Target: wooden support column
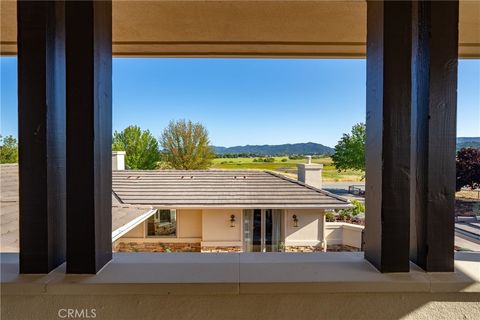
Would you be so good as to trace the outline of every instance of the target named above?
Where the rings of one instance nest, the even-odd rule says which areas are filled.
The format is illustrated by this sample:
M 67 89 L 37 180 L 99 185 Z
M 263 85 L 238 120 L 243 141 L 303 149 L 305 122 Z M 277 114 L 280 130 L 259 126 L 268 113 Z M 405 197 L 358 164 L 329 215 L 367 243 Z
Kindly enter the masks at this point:
M 458 1 L 414 2 L 413 77 L 413 104 L 412 131 L 414 135 L 412 139 L 412 168 L 415 174 L 412 184 L 411 260 L 427 271 L 454 271 L 454 212 L 456 168 L 455 163 L 456 139 L 457 68 L 458 62 Z
M 409 272 L 410 173 L 411 79 L 412 2 L 408 1 L 367 1 L 367 109 L 366 174 L 366 205 L 365 258 L 382 272 Z
M 17 1 L 18 51 L 18 121 L 19 155 L 20 259 L 20 273 L 47 273 L 65 261 L 66 162 L 65 139 L 65 106 L 64 3 L 60 1 Z
M 66 1 L 66 57 L 67 89 L 67 273 L 97 273 L 112 257 L 112 226 L 111 222 L 112 174 L 111 150 L 112 132 L 112 1 Z

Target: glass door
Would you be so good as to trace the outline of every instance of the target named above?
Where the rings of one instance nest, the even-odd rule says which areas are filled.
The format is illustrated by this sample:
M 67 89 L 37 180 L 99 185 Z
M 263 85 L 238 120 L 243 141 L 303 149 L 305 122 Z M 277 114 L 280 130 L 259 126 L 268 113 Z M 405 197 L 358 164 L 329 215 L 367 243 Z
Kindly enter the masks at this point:
M 283 210 L 269 209 L 250 209 L 244 211 L 244 252 L 279 252 L 284 247 L 282 246 L 283 240 Z

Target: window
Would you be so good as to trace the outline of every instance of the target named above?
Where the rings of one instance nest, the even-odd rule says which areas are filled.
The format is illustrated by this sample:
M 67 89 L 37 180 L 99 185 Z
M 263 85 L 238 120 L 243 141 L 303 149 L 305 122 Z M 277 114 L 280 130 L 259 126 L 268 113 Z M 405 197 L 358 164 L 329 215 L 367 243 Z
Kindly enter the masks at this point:
M 177 229 L 176 210 L 164 209 L 159 209 L 156 213 L 149 217 L 147 221 L 147 235 L 149 236 L 172 237 L 176 237 L 177 233 Z

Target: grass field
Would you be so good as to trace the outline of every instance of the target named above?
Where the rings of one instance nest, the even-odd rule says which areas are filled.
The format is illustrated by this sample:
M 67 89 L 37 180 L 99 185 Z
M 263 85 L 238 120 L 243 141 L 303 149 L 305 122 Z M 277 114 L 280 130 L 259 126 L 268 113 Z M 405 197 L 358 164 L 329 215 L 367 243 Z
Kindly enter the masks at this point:
M 253 162 L 254 158 L 217 158 L 213 160 L 213 168 L 220 169 L 259 169 L 276 171 L 289 174 L 293 177 L 296 177 L 296 165 L 299 163 L 305 163 L 306 159 L 292 160 L 287 157 L 274 157 L 275 161 L 273 162 Z M 335 168 L 330 157 L 326 157 L 327 158 L 312 159 L 312 163 L 320 163 L 324 165 L 322 177 L 324 181 L 360 181 L 363 173 L 357 171 L 351 170 L 339 173 Z

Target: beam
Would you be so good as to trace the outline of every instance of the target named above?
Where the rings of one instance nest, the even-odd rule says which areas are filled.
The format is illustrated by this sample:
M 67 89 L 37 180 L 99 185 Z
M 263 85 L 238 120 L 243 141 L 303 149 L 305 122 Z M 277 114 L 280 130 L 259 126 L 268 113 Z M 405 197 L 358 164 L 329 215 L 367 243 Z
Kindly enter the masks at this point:
M 111 155 L 112 129 L 112 1 L 66 1 L 66 36 L 67 107 L 67 273 L 97 273 L 112 257 L 111 237 L 112 231 L 111 215 L 112 169 Z
M 59 1 L 17 1 L 18 42 L 18 120 L 19 154 L 20 258 L 20 273 L 48 273 L 65 261 L 66 158 L 65 143 L 65 106 L 64 3 Z
M 412 138 L 412 168 L 415 173 L 412 186 L 412 205 L 411 260 L 423 269 L 430 272 L 454 271 L 454 212 L 456 168 L 455 163 L 456 139 L 457 70 L 458 60 L 458 32 L 459 6 L 458 1 L 434 1 L 432 2 L 415 2 L 414 7 L 414 20 L 413 74 L 414 78 L 412 131 L 414 134 Z
M 412 5 L 410 1 L 367 1 L 367 103 L 366 180 L 366 205 L 365 254 L 366 259 L 382 272 L 409 272 L 410 164 L 411 92 L 411 25 Z

